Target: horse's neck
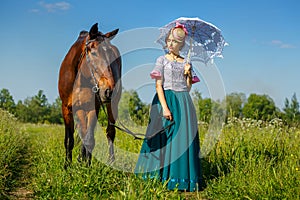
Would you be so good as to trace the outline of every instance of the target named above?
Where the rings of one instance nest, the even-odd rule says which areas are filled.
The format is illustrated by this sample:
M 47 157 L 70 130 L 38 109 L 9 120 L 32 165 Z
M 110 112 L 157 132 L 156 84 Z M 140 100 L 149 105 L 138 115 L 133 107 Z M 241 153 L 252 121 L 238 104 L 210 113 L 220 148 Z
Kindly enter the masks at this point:
M 82 31 L 79 36 L 76 42 L 76 43 L 78 42 L 79 43 L 79 47 L 76 53 L 76 54 L 75 58 L 76 56 L 77 62 L 75 67 L 76 71 L 76 75 L 79 69 L 80 69 L 81 63 L 82 63 L 86 53 L 86 41 L 88 37 L 88 32 L 84 31 Z

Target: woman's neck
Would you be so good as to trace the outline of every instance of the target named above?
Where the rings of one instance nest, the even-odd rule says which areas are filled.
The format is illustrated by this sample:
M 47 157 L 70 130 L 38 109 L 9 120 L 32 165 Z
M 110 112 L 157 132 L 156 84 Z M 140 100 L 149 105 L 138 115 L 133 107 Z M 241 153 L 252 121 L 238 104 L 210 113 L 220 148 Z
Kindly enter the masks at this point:
M 179 55 L 179 52 L 169 52 L 170 56 L 178 58 L 178 57 L 182 57 Z
M 177 54 L 173 52 L 169 52 L 167 58 L 168 56 L 168 59 L 174 62 L 183 62 L 183 58 L 178 54 L 180 53 Z

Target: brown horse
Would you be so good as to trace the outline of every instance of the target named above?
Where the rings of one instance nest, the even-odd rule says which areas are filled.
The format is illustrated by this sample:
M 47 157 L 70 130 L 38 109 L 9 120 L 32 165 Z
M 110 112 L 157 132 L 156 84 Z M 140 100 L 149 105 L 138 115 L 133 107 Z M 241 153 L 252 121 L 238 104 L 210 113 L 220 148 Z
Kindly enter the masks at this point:
M 86 162 L 90 165 L 92 153 L 95 145 L 94 135 L 94 131 L 97 121 L 99 110 L 106 105 L 106 111 L 108 122 L 106 132 L 109 145 L 109 160 L 114 161 L 114 151 L 113 144 L 115 136 L 115 129 L 114 124 L 117 117 L 117 113 L 118 103 L 120 99 L 122 86 L 121 85 L 121 58 L 118 49 L 113 45 L 110 42 L 118 32 L 118 29 L 104 34 L 98 31 L 98 24 L 96 23 L 91 28 L 89 32 L 85 31 L 81 31 L 77 40 L 71 47 L 64 59 L 61 65 L 59 74 L 58 87 L 59 92 L 62 103 L 62 111 L 65 127 L 65 137 L 64 144 L 66 152 L 66 157 L 65 168 L 72 162 L 72 150 L 74 146 L 74 117 L 76 120 L 79 134 L 82 140 L 81 155 L 77 158 Z

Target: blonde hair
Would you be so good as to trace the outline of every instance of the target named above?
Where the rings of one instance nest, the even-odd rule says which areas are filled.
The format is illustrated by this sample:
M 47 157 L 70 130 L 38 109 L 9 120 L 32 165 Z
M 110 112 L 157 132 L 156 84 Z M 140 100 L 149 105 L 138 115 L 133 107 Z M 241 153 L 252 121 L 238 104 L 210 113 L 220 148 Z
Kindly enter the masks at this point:
M 169 37 L 172 33 L 173 36 L 173 32 L 176 31 L 178 35 L 179 33 L 183 39 L 182 41 L 181 41 L 177 39 L 175 39 L 179 42 L 180 42 L 181 45 L 179 49 L 180 50 L 184 47 L 185 43 L 185 37 L 186 35 L 183 29 L 181 28 L 175 28 L 177 27 L 170 29 L 166 36 L 165 41 L 166 46 L 163 48 L 167 48 L 167 41 Z
M 172 32 L 172 34 L 175 40 L 180 41 L 178 42 L 183 42 L 185 39 L 186 34 L 184 30 L 182 28 L 176 27 L 175 27 Z

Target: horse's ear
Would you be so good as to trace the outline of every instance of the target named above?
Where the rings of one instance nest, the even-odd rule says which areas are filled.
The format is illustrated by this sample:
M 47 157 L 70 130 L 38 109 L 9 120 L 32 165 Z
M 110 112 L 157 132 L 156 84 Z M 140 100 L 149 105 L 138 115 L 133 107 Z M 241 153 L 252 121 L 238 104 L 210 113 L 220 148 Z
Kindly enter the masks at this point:
M 118 32 L 119 30 L 120 29 L 116 29 L 112 31 L 105 34 L 104 36 L 109 39 L 112 40 Z
M 97 37 L 98 31 L 98 23 L 95 23 L 91 28 L 89 32 L 90 39 L 95 39 Z

